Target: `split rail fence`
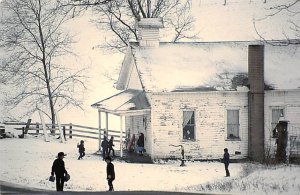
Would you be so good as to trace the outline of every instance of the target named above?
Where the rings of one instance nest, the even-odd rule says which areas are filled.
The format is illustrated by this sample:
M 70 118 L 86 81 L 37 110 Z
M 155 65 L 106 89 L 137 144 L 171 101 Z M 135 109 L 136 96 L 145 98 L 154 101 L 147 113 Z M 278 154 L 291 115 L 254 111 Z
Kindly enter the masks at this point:
M 99 129 L 97 128 L 79 125 L 70 123 L 71 124 L 61 124 L 61 125 L 65 139 L 71 139 L 74 137 L 86 138 L 91 139 L 99 139 Z M 28 129 L 25 130 L 25 126 L 28 125 L 26 122 L 5 122 L 4 125 L 7 126 L 11 126 L 15 129 L 21 131 L 28 131 L 28 134 L 32 135 L 36 135 L 43 134 L 43 130 L 42 125 L 41 123 L 30 123 Z M 46 128 L 47 132 L 49 135 L 53 135 L 60 136 L 60 131 L 59 133 L 58 125 L 46 124 Z M 108 138 L 110 138 L 110 136 L 114 136 L 114 142 L 119 143 L 120 141 L 120 131 L 114 130 L 108 130 L 107 133 L 108 134 Z M 105 131 L 106 133 L 106 129 L 101 129 L 101 137 L 102 139 Z M 125 132 L 123 132 L 123 138 L 125 138 Z M 51 133 L 54 129 L 55 130 L 55 134 Z

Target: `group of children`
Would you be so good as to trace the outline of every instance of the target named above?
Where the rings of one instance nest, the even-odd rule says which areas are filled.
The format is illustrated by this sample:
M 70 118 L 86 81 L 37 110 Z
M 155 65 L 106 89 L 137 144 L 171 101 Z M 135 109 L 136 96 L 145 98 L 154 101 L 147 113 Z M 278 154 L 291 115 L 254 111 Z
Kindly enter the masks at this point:
M 54 175 L 55 172 L 56 178 L 56 187 L 57 191 L 63 191 L 64 182 L 66 181 L 66 176 L 70 177 L 69 176 L 68 173 L 65 168 L 65 165 L 63 159 L 63 158 L 67 155 L 62 152 L 58 152 L 57 158 L 53 163 L 51 174 L 52 179 Z M 112 182 L 114 181 L 115 177 L 114 165 L 113 165 L 111 157 L 109 156 L 111 149 L 112 150 L 114 156 L 114 151 L 112 147 L 113 145 L 113 137 L 112 135 L 110 142 L 110 146 L 112 146 L 109 148 L 109 143 L 109 142 L 103 144 L 106 144 L 107 144 L 107 148 L 105 148 L 104 147 L 103 154 L 103 160 L 105 160 L 107 164 L 106 170 L 107 174 L 106 180 L 108 181 L 109 191 L 114 191 L 113 184 Z M 230 173 L 228 168 L 229 164 L 229 156 L 228 149 L 226 148 L 224 149 L 223 162 L 225 166 L 226 176 L 226 177 L 230 177 Z M 79 149 L 79 155 L 78 160 L 82 159 L 85 155 L 85 151 L 84 142 L 85 141 L 81 140 L 79 145 L 78 143 L 77 146 Z M 106 137 L 103 139 L 107 141 Z M 106 151 L 108 147 L 110 150 Z
M 56 190 L 59 191 L 63 191 L 64 183 L 64 182 L 68 180 L 70 176 L 69 176 L 67 170 L 66 172 L 65 165 L 63 159 L 63 158 L 67 155 L 62 152 L 59 152 L 56 160 L 54 160 L 52 167 L 51 175 L 49 179 L 49 180 L 54 182 L 54 174 L 55 172 L 56 180 Z M 107 171 L 107 176 L 106 178 L 108 182 L 109 190 L 110 191 L 114 191 L 113 184 L 114 178 L 115 180 L 115 175 L 114 166 L 111 161 L 112 161 L 111 157 L 109 156 L 111 149 L 113 152 L 113 154 L 115 157 L 113 147 L 112 149 L 113 143 L 113 135 L 110 142 L 111 145 L 110 149 L 106 156 L 104 158 L 107 164 L 106 173 Z M 85 151 L 84 142 L 82 139 L 78 145 L 77 143 L 77 147 L 79 150 L 79 155 L 78 160 L 82 159 L 85 155 Z M 103 153 L 105 153 L 104 150 Z
M 113 147 L 114 145 L 113 140 L 114 142 L 114 138 L 112 135 L 109 141 L 108 142 L 107 137 L 108 136 L 104 135 L 104 138 L 102 142 L 101 141 L 102 152 L 102 156 L 104 161 L 107 156 L 110 156 L 111 150 L 112 152 L 113 157 L 115 157 L 115 152 Z

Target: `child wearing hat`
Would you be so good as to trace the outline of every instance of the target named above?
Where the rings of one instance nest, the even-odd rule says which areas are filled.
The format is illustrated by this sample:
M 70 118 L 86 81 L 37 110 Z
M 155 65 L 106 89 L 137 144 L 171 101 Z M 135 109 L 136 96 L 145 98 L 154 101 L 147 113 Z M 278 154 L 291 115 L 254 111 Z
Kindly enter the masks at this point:
M 109 156 L 108 155 L 105 159 L 105 160 L 107 164 L 107 169 L 106 167 L 107 174 L 107 178 L 109 187 L 109 191 L 114 191 L 113 185 L 112 183 L 115 178 L 114 166 L 111 162 L 111 157 Z
M 63 191 L 64 181 L 64 174 L 68 174 L 65 168 L 65 164 L 63 160 L 64 156 L 66 156 L 67 155 L 62 152 L 59 152 L 56 160 L 54 160 L 52 167 L 51 176 L 54 176 L 54 172 L 56 176 L 56 190 L 59 191 Z

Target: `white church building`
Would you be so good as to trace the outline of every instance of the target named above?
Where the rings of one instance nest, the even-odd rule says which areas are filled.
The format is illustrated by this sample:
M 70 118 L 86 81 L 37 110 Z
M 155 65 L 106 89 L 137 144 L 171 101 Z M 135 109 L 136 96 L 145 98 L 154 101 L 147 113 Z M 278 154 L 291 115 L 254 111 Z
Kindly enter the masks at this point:
M 121 92 L 91 105 L 101 113 L 103 112 L 120 116 L 122 124 L 120 129 L 128 136 L 129 140 L 141 133 L 145 134 L 145 146 L 146 152 L 152 159 L 161 158 L 181 158 L 180 150 L 172 145 L 183 145 L 186 158 L 201 159 L 217 159 L 222 157 L 223 149 L 228 148 L 231 157 L 237 159 L 250 158 L 258 161 L 263 160 L 267 151 L 275 152 L 275 140 L 271 134 L 281 115 L 288 123 L 288 133 L 289 137 L 288 148 L 291 152 L 300 150 L 300 46 L 295 44 L 284 45 L 285 41 L 273 41 L 269 43 L 258 41 L 197 42 L 177 43 L 159 41 L 159 28 L 163 27 L 162 20 L 155 18 L 150 18 L 139 21 L 139 41 L 130 43 L 123 61 L 118 80 L 115 86 Z

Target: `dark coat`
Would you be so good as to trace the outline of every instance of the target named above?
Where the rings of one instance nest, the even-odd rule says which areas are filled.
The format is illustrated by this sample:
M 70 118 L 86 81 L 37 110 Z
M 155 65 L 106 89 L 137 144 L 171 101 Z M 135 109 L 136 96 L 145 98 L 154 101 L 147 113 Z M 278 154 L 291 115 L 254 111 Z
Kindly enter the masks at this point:
M 54 160 L 52 167 L 52 171 L 51 174 L 52 176 L 54 172 L 57 176 L 64 176 L 62 175 L 67 174 L 67 172 L 65 168 L 65 164 L 63 160 L 59 158 L 55 159 L 57 160 Z
M 141 134 L 138 139 L 137 142 L 137 146 L 142 147 L 144 147 L 144 136 L 145 135 Z
M 224 153 L 223 160 L 224 165 L 225 164 L 229 164 L 230 159 L 228 151 L 227 153 Z
M 114 166 L 111 162 L 107 164 L 107 179 L 109 174 L 111 177 L 111 179 L 115 179 L 115 175 Z
M 79 148 L 79 152 L 81 153 L 85 151 L 85 149 L 84 144 L 80 143 L 82 144 L 76 146 Z
M 108 141 L 105 139 L 104 139 L 101 144 L 101 147 L 105 149 L 109 148 L 108 147 Z
M 108 143 L 108 147 L 111 148 L 114 146 L 113 141 L 111 138 Z

